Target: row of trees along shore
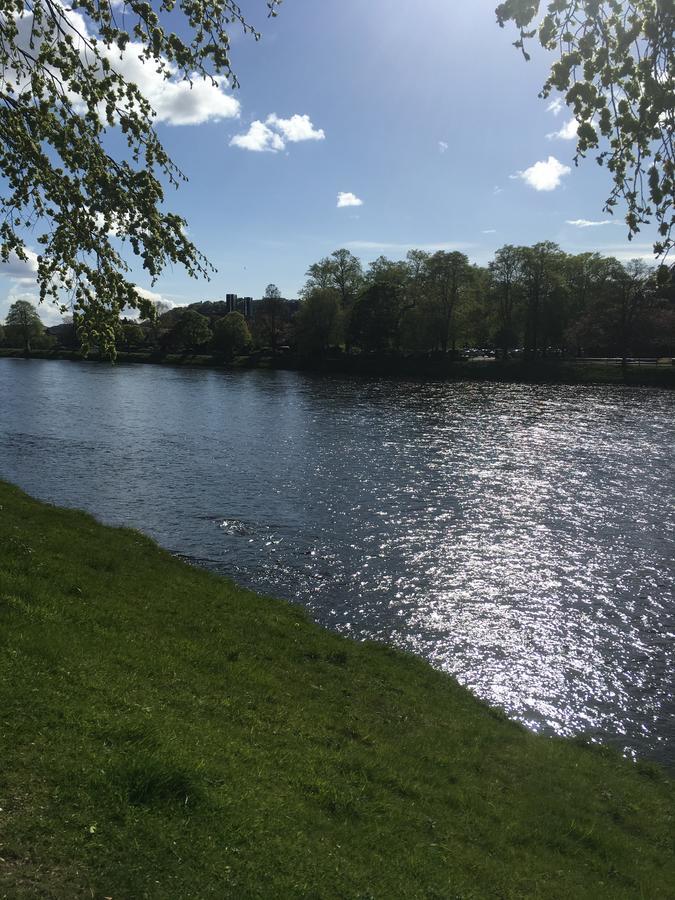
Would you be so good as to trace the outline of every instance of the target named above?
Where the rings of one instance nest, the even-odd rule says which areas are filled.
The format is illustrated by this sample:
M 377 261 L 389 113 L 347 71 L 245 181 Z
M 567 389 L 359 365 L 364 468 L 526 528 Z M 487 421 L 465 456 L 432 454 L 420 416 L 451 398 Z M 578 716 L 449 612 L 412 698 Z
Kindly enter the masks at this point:
M 212 352 L 227 358 L 266 348 L 274 352 L 287 347 L 307 357 L 323 354 L 331 349 L 350 352 L 455 353 L 469 347 L 489 348 L 505 357 L 522 354 L 526 359 L 542 355 L 591 356 L 673 356 L 675 349 L 675 272 L 664 266 L 656 268 L 639 259 L 624 262 L 595 253 L 569 254 L 550 241 L 527 247 L 504 245 L 485 268 L 472 264 L 464 252 L 411 250 L 402 261 L 378 257 L 365 270 L 359 258 L 343 248 L 309 266 L 300 302 L 286 301 L 274 285 L 269 285 L 263 298 L 254 303 L 251 318 L 229 311 L 224 301 L 206 301 L 171 309 L 159 303 L 156 317 L 139 322 L 120 320 L 116 341 L 121 350 L 153 349 L 159 352 Z M 58 344 L 77 347 L 76 327 L 67 322 L 46 334 L 34 308 L 26 301 L 17 301 L 10 311 L 1 337 L 6 345 L 28 348 Z

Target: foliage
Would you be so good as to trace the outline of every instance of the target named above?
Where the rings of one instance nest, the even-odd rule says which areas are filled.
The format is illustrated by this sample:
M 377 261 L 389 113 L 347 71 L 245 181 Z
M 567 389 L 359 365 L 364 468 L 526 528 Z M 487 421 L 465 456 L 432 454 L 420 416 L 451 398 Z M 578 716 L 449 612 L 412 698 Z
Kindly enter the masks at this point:
M 204 346 L 211 340 L 212 334 L 208 319 L 190 308 L 182 312 L 167 336 L 169 344 L 175 348 L 195 351 Z
M 545 335 L 544 346 L 560 346 L 560 328 L 556 329 L 556 324 L 560 326 L 560 317 L 564 300 L 564 264 L 565 256 L 558 245 L 549 241 L 543 241 L 521 250 L 522 265 L 521 274 L 525 297 L 524 302 L 525 323 L 524 338 L 524 347 L 526 355 L 535 355 L 542 347 L 542 339 Z
M 455 326 L 455 318 L 459 302 L 472 280 L 473 274 L 467 255 L 457 251 L 437 251 L 426 261 L 424 277 L 424 301 L 428 308 L 434 331 L 436 332 L 441 350 L 447 351 L 450 341 L 455 345 L 457 337 Z
M 34 0 L 26 6 L 19 0 L 3 0 L 0 10 L 0 133 L 0 172 L 5 179 L 0 200 L 0 259 L 6 261 L 11 253 L 27 260 L 26 234 L 38 234 L 37 278 L 41 299 L 50 298 L 72 312 L 86 348 L 92 341 L 113 355 L 116 324 L 124 307 L 140 308 L 144 318 L 152 314 L 151 304 L 136 292 L 118 242 L 129 245 L 153 280 L 167 264 L 181 263 L 191 276 L 208 275 L 211 266 L 186 236 L 184 219 L 164 210 L 165 185 L 177 186 L 185 177 L 169 159 L 152 125 L 153 110 L 136 85 L 126 80 L 117 63 L 122 54 L 138 57 L 166 77 L 183 80 L 228 78 L 237 84 L 230 67 L 228 29 L 235 23 L 252 32 L 235 0 L 156 0 L 127 0 L 123 5 L 93 0 L 75 0 L 67 7 L 51 0 Z M 121 132 L 129 149 L 117 159 L 108 152 L 110 131 Z M 268 0 L 270 15 L 281 0 Z
M 675 83 L 675 4 L 670 0 L 550 0 L 538 28 L 531 28 L 543 4 L 537 0 L 506 0 L 496 10 L 500 26 L 512 20 L 521 33 L 515 44 L 527 56 L 524 42 L 538 34 L 541 46 L 558 54 L 541 93 L 546 98 L 554 91 L 562 92 L 578 123 L 578 157 L 597 149 L 597 162 L 608 167 L 615 183 L 605 206 L 611 213 L 621 197 L 626 203 L 629 238 L 638 232 L 641 226 L 655 217 L 660 236 L 654 248 L 658 256 L 673 247 L 673 227 L 675 223 L 675 104 L 672 99 Z
M 315 626 L 297 606 L 264 598 L 178 560 L 135 531 L 106 528 L 84 514 L 39 504 L 0 482 L 0 683 L 3 825 L 0 895 L 14 899 L 101 897 L 132 898 L 479 897 L 622 900 L 671 896 L 674 881 L 672 839 L 673 785 L 654 767 L 639 767 L 612 753 L 526 732 L 423 661 L 374 643 L 351 641 Z
M 119 331 L 118 341 L 127 349 L 137 348 L 145 344 L 145 333 L 141 327 L 136 323 L 127 321 L 121 323 Z
M 393 261 L 381 256 L 370 264 L 357 299 L 340 319 L 341 337 L 330 342 L 355 343 L 361 350 L 442 351 L 464 347 L 499 348 L 506 357 L 516 350 L 529 358 L 552 352 L 589 352 L 593 355 L 671 355 L 675 350 L 675 281 L 666 266 L 655 270 L 634 262 L 624 263 L 592 253 L 566 254 L 556 243 L 543 241 L 531 247 L 507 245 L 499 249 L 487 268 L 472 266 L 464 253 L 441 251 L 431 254 L 413 249 L 404 260 Z M 320 273 L 330 272 L 330 257 L 311 267 L 304 297 L 322 296 L 329 311 L 331 295 L 339 304 L 340 293 L 330 280 L 321 282 Z M 640 288 L 623 331 L 617 326 L 626 283 L 632 283 L 630 272 L 641 271 Z M 309 317 L 311 306 L 304 306 L 301 315 Z M 314 312 L 317 317 L 321 315 L 317 301 Z
M 496 344 L 504 351 L 504 355 L 508 356 L 509 349 L 514 346 L 517 340 L 514 319 L 514 312 L 518 298 L 517 293 L 522 277 L 523 255 L 520 249 L 512 245 L 506 245 L 497 251 L 494 259 L 489 266 L 495 311 L 496 324 L 495 339 Z
M 401 297 L 399 288 L 394 284 L 383 281 L 374 283 L 364 290 L 354 306 L 350 322 L 350 343 L 367 350 L 378 351 L 396 349 L 398 333 L 399 315 Z
M 338 294 L 334 289 L 327 287 L 315 287 L 306 291 L 295 321 L 295 335 L 300 353 L 311 355 L 322 352 L 332 346 L 340 343 L 342 336 L 342 313 Z
M 223 354 L 226 359 L 231 359 L 235 356 L 244 352 L 251 344 L 251 335 L 246 321 L 243 315 L 237 312 L 230 312 L 215 322 L 213 333 L 213 345 L 215 349 Z
M 308 279 L 304 289 L 306 293 L 316 289 L 332 289 L 337 292 L 343 309 L 348 309 L 354 302 L 363 284 L 363 270 L 359 259 L 346 249 L 341 248 L 311 266 L 306 273 Z
M 230 310 L 226 301 L 202 301 L 189 304 L 188 308 L 192 309 L 209 319 L 214 326 L 216 320 L 221 318 L 228 314 Z
M 271 284 L 266 287 L 264 297 L 255 305 L 255 320 L 254 327 L 257 340 L 260 345 L 270 347 L 275 353 L 283 343 L 289 329 L 289 317 L 286 303 L 281 297 L 280 291 L 276 285 Z
M 35 308 L 31 302 L 21 299 L 14 302 L 10 308 L 6 320 L 7 339 L 17 344 L 21 344 L 26 352 L 30 352 L 32 343 L 43 334 L 44 327 Z

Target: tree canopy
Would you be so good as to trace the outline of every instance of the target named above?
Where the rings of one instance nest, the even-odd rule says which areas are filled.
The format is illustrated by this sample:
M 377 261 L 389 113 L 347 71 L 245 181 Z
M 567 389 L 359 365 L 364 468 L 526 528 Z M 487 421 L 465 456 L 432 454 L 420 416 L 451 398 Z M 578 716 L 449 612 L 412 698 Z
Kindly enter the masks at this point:
M 235 24 L 257 37 L 235 0 L 155 0 L 125 0 L 122 4 L 108 0 L 73 0 L 67 7 L 56 0 L 0 0 L 0 212 L 0 260 L 7 262 L 11 253 L 28 260 L 27 233 L 38 243 L 37 272 L 40 299 L 50 298 L 73 313 L 85 345 L 92 342 L 113 354 L 117 319 L 125 307 L 139 308 L 145 317 L 152 312 L 133 284 L 119 242 L 127 243 L 153 281 L 167 264 L 181 263 L 191 276 L 208 276 L 211 266 L 186 235 L 184 219 L 164 209 L 165 186 L 176 186 L 185 178 L 164 151 L 153 125 L 154 112 L 136 84 L 126 78 L 119 63 L 123 54 L 135 56 L 168 79 L 237 83 L 230 66 L 228 30 Z M 117 159 L 110 154 L 107 136 L 112 129 L 123 133 L 129 151 Z M 265 0 L 271 16 L 282 0 Z
M 675 349 L 675 308 L 673 304 L 673 280 L 664 277 L 668 270 L 652 268 L 639 259 L 625 263 L 596 253 L 568 254 L 550 240 L 528 246 L 503 245 L 486 268 L 472 264 L 462 252 L 410 250 L 405 260 L 374 259 L 360 279 L 353 304 L 347 309 L 341 306 L 340 291 L 329 279 L 323 288 L 316 285 L 329 257 L 310 266 L 300 309 L 295 320 L 295 338 L 302 353 L 317 355 L 336 345 L 366 353 L 427 353 L 477 355 L 486 351 L 532 358 L 553 354 L 628 357 L 633 354 L 648 356 L 671 356 Z
M 537 35 L 542 46 L 558 56 L 542 89 L 543 98 L 555 91 L 562 93 L 578 124 L 577 160 L 594 150 L 599 164 L 608 167 L 614 183 L 605 208 L 611 213 L 622 198 L 625 202 L 629 239 L 645 224 L 655 218 L 659 234 L 654 253 L 663 255 L 673 247 L 675 175 L 675 149 L 673 143 L 675 128 L 675 2 L 669 0 L 552 0 L 545 4 L 537 0 L 505 0 L 495 10 L 501 27 L 511 20 L 520 31 L 515 44 L 529 60 L 526 42 Z M 542 7 L 547 9 L 535 26 Z
M 37 338 L 43 333 L 44 327 L 35 308 L 31 302 L 20 298 L 11 305 L 6 318 L 7 334 L 17 343 L 21 343 L 26 352 L 30 352 L 32 341 Z
M 214 329 L 213 343 L 216 350 L 222 353 L 227 360 L 246 350 L 251 345 L 251 335 L 245 318 L 240 312 L 230 312 L 215 322 Z

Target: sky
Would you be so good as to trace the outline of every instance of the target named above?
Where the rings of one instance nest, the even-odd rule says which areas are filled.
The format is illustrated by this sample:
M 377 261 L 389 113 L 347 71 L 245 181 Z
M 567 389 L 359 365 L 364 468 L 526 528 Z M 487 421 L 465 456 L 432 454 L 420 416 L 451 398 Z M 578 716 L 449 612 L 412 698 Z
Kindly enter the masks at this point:
M 264 0 L 245 0 L 241 7 L 263 34 L 259 42 L 233 31 L 231 59 L 241 87 L 232 93 L 225 84 L 187 86 L 163 82 L 130 57 L 125 70 L 138 80 L 158 113 L 157 126 L 162 142 L 190 181 L 169 195 L 169 208 L 187 218 L 189 235 L 218 270 L 209 282 L 192 280 L 178 267 L 167 270 L 153 286 L 138 266 L 131 275 L 140 288 L 175 305 L 223 298 L 227 292 L 260 297 L 269 283 L 276 283 L 284 297 L 297 297 L 309 265 L 340 247 L 347 247 L 366 263 L 380 255 L 401 259 L 410 248 L 463 250 L 474 263 L 486 264 L 501 245 L 553 240 L 569 252 L 596 251 L 624 259 L 649 257 L 654 230 L 644 230 L 631 244 L 619 211 L 613 219 L 602 208 L 611 187 L 609 174 L 590 158 L 574 166 L 574 121 L 563 103 L 537 97 L 552 58 L 539 49 L 528 64 L 512 45 L 516 34 L 495 24 L 495 0 L 408 0 L 284 0 L 276 19 L 267 19 Z M 0 322 L 13 299 L 34 295 L 33 264 L 14 260 L 0 269 Z M 40 307 L 40 315 L 49 325 L 61 320 L 55 308 Z

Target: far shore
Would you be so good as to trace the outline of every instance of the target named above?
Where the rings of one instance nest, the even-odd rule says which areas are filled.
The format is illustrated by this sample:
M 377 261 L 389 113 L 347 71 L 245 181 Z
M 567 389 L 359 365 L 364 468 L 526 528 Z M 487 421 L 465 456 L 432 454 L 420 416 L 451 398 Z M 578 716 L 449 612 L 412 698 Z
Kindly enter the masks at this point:
M 534 360 L 512 359 L 506 360 L 484 359 L 458 360 L 439 354 L 368 354 L 350 355 L 337 353 L 314 357 L 303 357 L 291 352 L 274 355 L 259 352 L 227 362 L 221 356 L 186 352 L 163 354 L 153 351 L 139 350 L 135 351 L 118 351 L 115 364 L 145 364 L 230 370 L 258 369 L 307 371 L 321 374 L 454 381 L 478 381 L 510 383 L 610 384 L 675 389 L 675 364 L 670 360 L 631 364 L 624 368 L 618 360 L 593 360 L 541 357 Z M 22 349 L 0 348 L 0 358 L 23 358 L 111 364 L 94 351 L 85 358 L 79 351 L 63 349 L 35 350 L 28 355 Z

